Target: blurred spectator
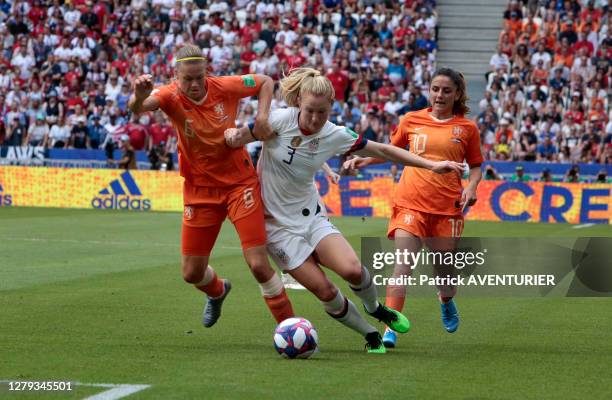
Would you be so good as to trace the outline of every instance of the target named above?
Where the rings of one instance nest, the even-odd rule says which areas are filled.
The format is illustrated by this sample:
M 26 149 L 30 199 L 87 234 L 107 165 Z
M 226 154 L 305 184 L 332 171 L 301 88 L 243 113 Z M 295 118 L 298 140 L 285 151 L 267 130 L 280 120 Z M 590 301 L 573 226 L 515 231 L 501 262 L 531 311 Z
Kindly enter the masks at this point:
M 38 146 L 47 147 L 49 136 L 49 128 L 46 123 L 45 118 L 43 114 L 38 114 L 35 119 L 35 123 L 30 125 L 25 143 L 30 146 Z
M 518 165 L 515 169 L 515 173 L 511 176 L 510 181 L 513 182 L 528 182 L 531 180 L 530 176 L 524 173 L 524 169 L 523 166 Z
M 168 151 L 165 141 L 161 141 L 150 149 L 148 153 L 149 162 L 151 163 L 151 169 L 164 171 L 169 170 L 173 170 L 173 162 L 172 155 Z
M 552 182 L 553 180 L 550 169 L 548 168 L 544 168 L 538 181 L 543 182 Z
M 501 179 L 492 165 L 486 165 L 485 170 L 484 176 L 484 180 L 501 180 Z
M 607 170 L 604 168 L 598 172 L 595 182 L 598 183 L 611 183 L 612 181 L 612 179 L 607 176 Z
M 61 116 L 55 124 L 51 127 L 49 135 L 50 147 L 57 148 L 67 148 L 70 142 L 71 134 L 71 130 L 65 123 L 65 118 Z
M 105 140 L 108 133 L 106 129 L 101 123 L 101 117 L 98 115 L 94 115 L 91 122 L 88 127 L 88 131 L 89 147 L 94 149 L 98 149 Z
M 579 172 L 579 166 L 575 163 L 566 173 L 563 181 L 565 182 L 574 183 L 582 182 L 583 181 L 580 177 Z
M 550 135 L 546 135 L 543 143 L 539 144 L 537 150 L 537 161 L 542 162 L 553 162 L 557 161 L 558 150 L 556 146 L 552 141 Z
M 71 137 L 70 146 L 76 149 L 85 149 L 90 147 L 89 144 L 88 130 L 86 124 L 86 116 L 80 116 L 75 119 L 75 123 L 72 128 L 71 133 Z
M 399 182 L 399 181 L 401 177 L 401 173 L 399 170 L 397 165 L 395 164 L 391 164 L 389 172 L 389 174 L 392 178 L 395 183 Z
M 496 132 L 495 146 L 483 140 L 485 152 L 489 158 L 519 161 L 533 160 L 535 146 L 538 161 L 585 162 L 602 162 L 608 150 L 604 137 L 609 112 L 610 80 L 612 73 L 609 33 L 609 12 L 602 13 L 603 3 L 589 2 L 581 6 L 580 2 L 521 2 L 510 0 L 504 14 L 504 26 L 499 36 L 497 51 L 491 58 L 491 70 L 487 82 L 487 92 L 479 105 L 481 112 L 477 118 L 482 137 L 486 139 L 495 118 L 499 118 L 500 124 Z M 511 134 L 503 144 L 499 135 L 507 132 L 505 119 L 519 135 Z M 512 150 L 506 155 L 507 143 Z M 506 56 L 509 60 L 509 70 L 506 66 Z
M 120 138 L 121 141 L 122 155 L 120 160 L 116 160 L 110 159 L 109 163 L 118 165 L 119 168 L 128 170 L 131 169 L 137 169 L 136 157 L 135 152 L 130 142 L 130 137 L 124 133 Z
M 24 146 L 27 144 L 26 139 L 27 136 L 25 126 L 21 122 L 19 116 L 14 117 L 9 119 L 9 123 L 6 134 L 5 143 L 10 146 Z
M 149 136 L 147 131 L 141 122 L 144 118 L 149 119 L 145 116 L 138 117 L 133 115 L 131 122 L 127 124 L 126 129 L 127 134 L 130 139 L 130 147 L 137 151 L 144 150 L 147 146 L 147 141 L 149 140 Z

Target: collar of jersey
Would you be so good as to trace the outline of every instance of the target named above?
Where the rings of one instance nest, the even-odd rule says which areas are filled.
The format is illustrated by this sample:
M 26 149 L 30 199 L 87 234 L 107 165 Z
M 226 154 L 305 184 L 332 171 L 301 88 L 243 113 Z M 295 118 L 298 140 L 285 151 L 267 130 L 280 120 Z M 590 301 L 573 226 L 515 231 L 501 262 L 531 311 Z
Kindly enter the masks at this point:
M 454 115 L 451 117 L 447 119 L 440 119 L 436 118 L 430 113 L 431 109 L 432 108 L 428 108 L 427 110 L 427 114 L 434 122 L 441 123 L 447 123 L 453 120 L 456 116 Z
M 207 100 L 209 92 L 208 87 L 208 81 L 205 81 L 205 85 L 206 93 L 205 95 L 200 101 L 196 101 L 192 99 L 188 96 L 184 94 L 181 91 L 181 94 L 185 97 L 191 102 L 196 105 L 200 106 L 201 105 Z

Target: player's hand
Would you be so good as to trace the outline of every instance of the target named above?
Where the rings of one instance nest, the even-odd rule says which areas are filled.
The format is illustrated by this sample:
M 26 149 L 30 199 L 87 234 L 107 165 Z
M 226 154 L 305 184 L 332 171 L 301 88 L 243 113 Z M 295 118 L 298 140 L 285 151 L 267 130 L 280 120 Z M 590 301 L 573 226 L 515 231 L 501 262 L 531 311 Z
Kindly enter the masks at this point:
M 462 175 L 465 169 L 464 164 L 446 160 L 447 161 L 443 161 L 435 162 L 431 170 L 436 173 L 442 174 L 450 172 L 456 172 Z
M 242 147 L 242 143 L 240 143 L 240 138 L 239 129 L 235 128 L 229 128 L 224 131 L 224 135 L 226 142 L 226 143 L 229 147 L 236 148 Z
M 275 135 L 268 121 L 268 116 L 262 117 L 258 116 L 255 121 L 253 132 L 254 136 L 258 139 L 262 141 L 268 140 L 270 138 Z
M 462 214 L 468 206 L 469 207 L 470 207 L 474 205 L 477 201 L 476 189 L 474 188 L 470 185 L 468 185 L 463 191 L 460 203 L 459 203 L 462 209 Z
M 333 172 L 327 175 L 333 184 L 338 184 L 339 181 L 341 176 L 340 175 L 340 174 Z
M 144 100 L 149 97 L 153 89 L 153 79 L 152 75 L 145 74 L 138 77 L 134 82 L 133 88 L 134 90 L 134 94 L 137 100 Z
M 351 159 L 344 162 L 341 171 L 347 172 L 352 170 L 356 170 L 362 168 L 363 168 L 369 165 L 368 159 L 363 157 L 355 157 Z

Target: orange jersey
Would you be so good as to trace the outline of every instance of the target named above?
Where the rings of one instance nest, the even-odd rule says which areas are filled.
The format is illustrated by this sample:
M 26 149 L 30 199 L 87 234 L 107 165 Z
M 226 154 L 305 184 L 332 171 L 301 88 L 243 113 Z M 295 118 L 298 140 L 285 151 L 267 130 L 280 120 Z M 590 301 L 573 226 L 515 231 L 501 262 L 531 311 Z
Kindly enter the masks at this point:
M 408 148 L 412 152 L 420 156 L 433 161 L 439 161 L 448 160 L 458 162 L 466 161 L 471 166 L 479 166 L 483 161 L 480 146 L 480 136 L 476 125 L 471 121 L 461 116 L 456 116 L 447 122 L 440 122 L 433 119 L 429 114 L 431 108 L 405 114 L 391 137 L 391 144 L 401 148 Z M 429 170 L 412 167 L 405 167 L 399 183 L 396 188 L 394 198 L 394 205 L 433 214 L 452 215 L 461 215 L 461 210 L 458 206 L 462 191 L 461 178 L 457 173 L 437 174 Z
M 178 148 L 180 172 L 190 186 L 219 187 L 232 185 L 258 178 L 249 156 L 244 148 L 233 149 L 226 145 L 224 135 L 226 129 L 234 127 L 240 99 L 258 94 L 261 84 L 255 75 L 246 75 L 242 76 L 206 77 L 207 94 L 203 100 L 196 102 L 182 94 L 176 82 L 156 88 L 152 94 L 159 100 L 161 110 L 167 114 L 178 132 L 179 142 Z

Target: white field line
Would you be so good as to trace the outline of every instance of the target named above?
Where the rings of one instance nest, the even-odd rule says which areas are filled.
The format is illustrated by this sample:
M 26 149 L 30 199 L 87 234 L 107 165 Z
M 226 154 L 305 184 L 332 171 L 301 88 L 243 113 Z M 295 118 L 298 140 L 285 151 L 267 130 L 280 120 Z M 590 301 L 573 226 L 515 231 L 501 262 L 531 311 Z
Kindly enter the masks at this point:
M 151 385 L 141 384 L 122 384 L 118 385 L 108 384 L 92 384 L 76 383 L 76 385 L 85 386 L 110 388 L 110 389 L 95 395 L 87 397 L 83 400 L 115 400 L 123 398 L 135 393 L 146 389 L 152 386 Z
M 113 241 L 91 240 L 62 239 L 27 237 L 29 238 L 1 237 L 0 240 L 7 241 L 20 241 L 43 242 L 73 243 L 80 244 L 109 245 L 122 245 L 133 246 L 140 243 L 129 241 Z M 146 243 L 147 245 L 164 246 L 178 248 L 179 244 L 152 242 L 142 242 L 142 244 Z M 237 246 L 219 246 L 220 248 L 234 250 L 242 250 L 242 248 Z
M 580 229 L 590 227 L 596 225 L 593 223 L 588 223 L 584 224 L 578 225 L 572 227 L 572 229 Z

